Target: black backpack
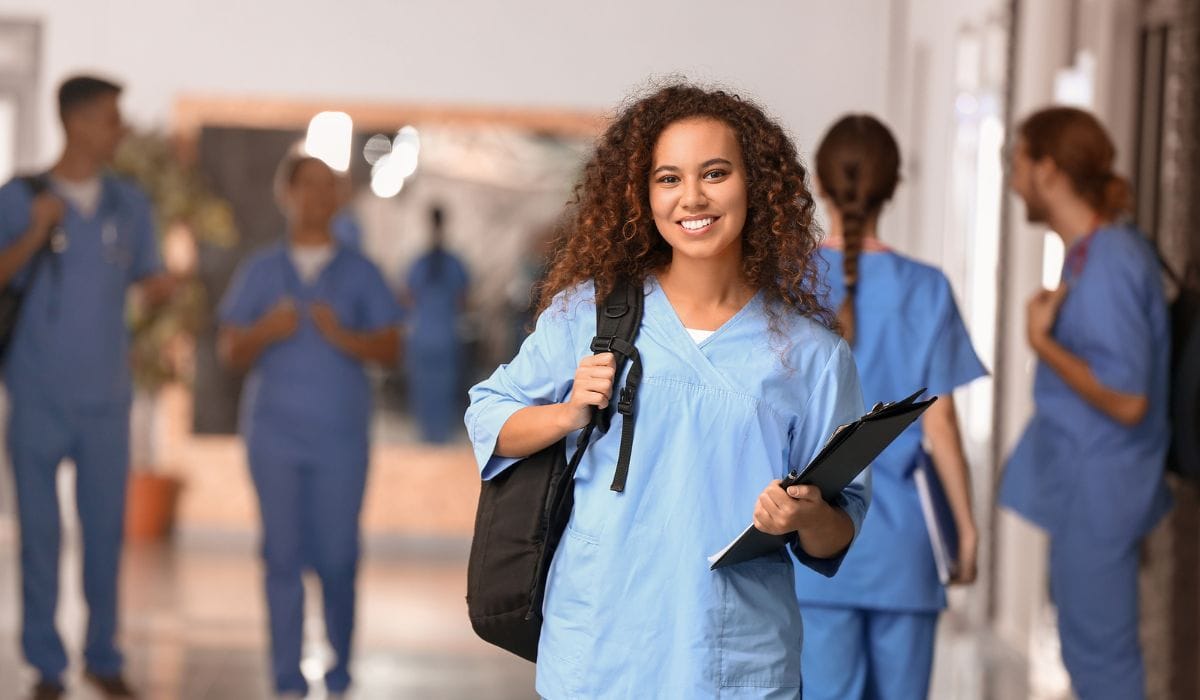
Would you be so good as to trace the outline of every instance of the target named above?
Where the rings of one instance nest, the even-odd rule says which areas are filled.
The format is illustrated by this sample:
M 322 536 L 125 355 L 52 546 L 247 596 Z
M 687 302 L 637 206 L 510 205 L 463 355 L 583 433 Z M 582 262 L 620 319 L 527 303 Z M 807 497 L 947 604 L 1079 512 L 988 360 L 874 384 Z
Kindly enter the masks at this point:
M 1155 246 L 1155 251 L 1162 272 L 1178 290 L 1176 298 L 1168 305 L 1171 339 L 1169 386 L 1169 418 L 1170 438 L 1166 464 L 1168 470 L 1189 479 L 1200 481 L 1200 283 L 1200 269 L 1197 262 L 1188 263 L 1182 272 L 1176 271 L 1167 261 L 1161 249 Z
M 0 291 L 0 366 L 2 366 L 15 332 L 26 293 L 31 289 L 44 260 L 50 252 L 49 245 L 36 252 L 31 262 L 32 267 L 24 285 L 19 287 L 13 280 L 6 284 Z M 36 197 L 48 188 L 47 177 L 43 176 L 24 176 L 20 178 Z
M 1180 283 L 1178 296 L 1171 305 L 1172 341 L 1170 400 L 1171 439 L 1167 465 L 1168 469 L 1190 479 L 1200 481 L 1200 288 Z
M 468 566 L 467 603 L 471 626 L 482 639 L 535 663 L 542 621 L 542 608 L 550 563 L 573 509 L 574 475 L 596 428 L 606 433 L 611 421 L 612 401 L 608 409 L 595 411 L 592 422 L 580 433 L 574 454 L 568 462 L 566 438 L 516 463 L 492 479 L 482 484 Z M 614 390 L 626 363 L 631 361 L 630 370 L 615 405 L 623 417 L 620 454 L 611 490 L 624 491 L 634 431 L 633 408 L 642 373 L 641 360 L 633 343 L 641 324 L 644 296 L 642 285 L 619 283 L 597 308 L 597 332 L 590 346 L 593 353 L 614 352 L 617 364 Z

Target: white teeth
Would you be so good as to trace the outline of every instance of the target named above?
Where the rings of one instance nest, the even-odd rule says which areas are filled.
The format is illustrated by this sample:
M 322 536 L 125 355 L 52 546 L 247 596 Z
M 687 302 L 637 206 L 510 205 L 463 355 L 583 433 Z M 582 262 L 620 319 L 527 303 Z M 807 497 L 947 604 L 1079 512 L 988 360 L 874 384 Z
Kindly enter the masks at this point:
M 710 225 L 714 222 L 714 218 L 711 217 L 697 220 L 682 221 L 680 225 L 689 230 L 698 230 Z

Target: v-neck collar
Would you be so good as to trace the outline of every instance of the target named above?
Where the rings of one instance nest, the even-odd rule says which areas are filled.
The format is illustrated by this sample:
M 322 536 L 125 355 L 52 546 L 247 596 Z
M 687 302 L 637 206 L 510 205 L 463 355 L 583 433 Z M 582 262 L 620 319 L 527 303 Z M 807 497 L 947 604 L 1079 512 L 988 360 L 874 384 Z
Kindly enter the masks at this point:
M 688 331 L 656 276 L 651 275 L 648 279 L 652 285 L 652 294 L 657 294 L 670 312 L 667 324 L 672 327 L 676 335 L 686 338 L 695 348 L 702 349 L 709 345 L 726 333 L 727 329 L 734 326 L 755 307 L 761 302 L 762 290 L 757 290 L 751 298 L 736 312 L 701 342 L 697 343 Z
M 75 219 L 85 225 L 91 225 L 106 218 L 116 209 L 117 200 L 111 179 L 105 171 L 96 175 L 100 182 L 100 193 L 94 211 L 89 215 L 79 209 L 71 199 L 65 196 L 57 189 L 56 184 L 62 180 L 47 170 L 45 177 L 47 181 L 51 183 L 54 193 L 63 203 L 69 213 L 73 214 Z
M 311 283 L 306 283 L 300 275 L 292 255 L 289 242 L 285 241 L 281 244 L 280 252 L 284 260 L 288 278 L 295 290 L 306 295 L 312 295 L 324 281 L 331 268 L 337 263 L 343 252 L 343 247 L 335 242 L 331 244 L 333 248 L 333 254 Z

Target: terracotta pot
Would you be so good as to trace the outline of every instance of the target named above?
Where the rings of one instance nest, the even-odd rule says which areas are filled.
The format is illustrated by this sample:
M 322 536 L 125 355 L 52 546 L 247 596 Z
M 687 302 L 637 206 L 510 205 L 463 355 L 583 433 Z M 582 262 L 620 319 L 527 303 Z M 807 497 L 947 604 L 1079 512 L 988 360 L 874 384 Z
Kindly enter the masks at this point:
M 126 507 L 125 534 L 127 540 L 136 542 L 155 541 L 162 539 L 172 530 L 179 493 L 182 487 L 182 482 L 178 477 L 151 473 L 134 470 L 129 475 Z

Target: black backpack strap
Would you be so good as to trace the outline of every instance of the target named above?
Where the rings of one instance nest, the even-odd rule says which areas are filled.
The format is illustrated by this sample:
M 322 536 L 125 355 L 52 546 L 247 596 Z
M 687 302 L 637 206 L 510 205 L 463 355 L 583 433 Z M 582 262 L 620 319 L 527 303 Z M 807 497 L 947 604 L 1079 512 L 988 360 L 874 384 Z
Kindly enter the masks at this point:
M 597 305 L 597 332 L 591 344 L 592 352 L 613 352 L 616 360 L 615 390 L 626 362 L 631 363 L 624 387 L 616 395 L 616 409 L 624 416 L 619 457 L 611 489 L 620 492 L 624 490 L 629 467 L 634 431 L 634 406 L 642 375 L 642 363 L 634 342 L 642 321 L 644 298 L 644 291 L 641 285 L 619 280 L 603 302 Z M 614 401 L 607 408 L 596 412 L 595 424 L 603 433 L 610 427 Z
M 35 174 L 18 176 L 18 179 L 22 181 L 30 190 L 32 195 L 36 196 L 46 191 L 49 187 L 49 172 L 45 172 Z
M 619 458 L 611 487 L 613 491 L 620 492 L 624 490 L 629 467 L 634 434 L 635 422 L 633 412 L 635 398 L 642 376 L 642 363 L 635 347 L 633 352 L 632 363 L 626 379 L 626 385 L 621 389 L 618 410 L 623 416 L 622 431 Z
M 51 245 L 48 243 L 37 251 L 27 263 L 31 267 L 22 289 L 27 290 L 31 289 L 44 260 L 48 257 L 51 251 Z M 30 190 L 31 194 L 36 197 L 49 189 L 49 172 L 33 175 L 25 175 L 16 177 Z

